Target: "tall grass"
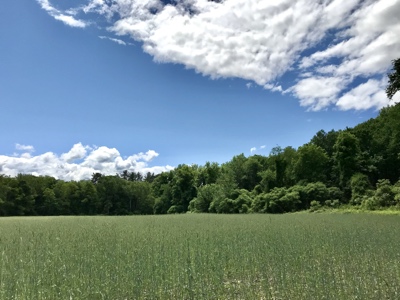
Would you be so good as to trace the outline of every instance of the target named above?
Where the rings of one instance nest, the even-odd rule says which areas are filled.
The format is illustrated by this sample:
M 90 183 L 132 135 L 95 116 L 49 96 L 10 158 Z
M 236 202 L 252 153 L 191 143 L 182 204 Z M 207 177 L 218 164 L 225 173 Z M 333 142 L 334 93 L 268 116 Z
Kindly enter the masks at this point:
M 0 299 L 347 299 L 400 299 L 400 217 L 363 214 L 300 214 L 278 215 L 189 215 L 166 216 L 104 217 L 52 217 L 6 218 L 0 219 Z

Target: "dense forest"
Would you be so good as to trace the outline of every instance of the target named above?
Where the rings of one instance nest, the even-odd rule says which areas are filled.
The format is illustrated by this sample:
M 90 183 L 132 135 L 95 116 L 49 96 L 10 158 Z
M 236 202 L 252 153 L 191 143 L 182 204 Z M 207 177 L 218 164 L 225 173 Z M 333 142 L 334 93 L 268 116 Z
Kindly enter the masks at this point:
M 283 213 L 310 209 L 315 210 L 325 207 L 353 206 L 371 210 L 386 207 L 396 207 L 400 209 L 400 103 L 393 106 L 383 108 L 377 117 L 362 123 L 353 128 L 343 130 L 326 132 L 322 130 L 316 133 L 310 141 L 297 149 L 290 147 L 275 147 L 268 156 L 255 155 L 247 157 L 243 154 L 235 156 L 229 161 L 223 164 L 207 162 L 204 166 L 192 165 L 180 165 L 171 171 L 156 175 L 125 171 L 110 177 L 96 172 L 90 180 L 68 182 L 47 176 L 37 176 L 21 174 L 16 177 L 0 176 L 0 215 L 5 216 L 36 215 L 92 215 L 157 214 L 195 212 L 226 213 Z M 400 88 L 400 59 L 393 61 L 394 72 L 389 75 L 389 85 L 386 91 L 390 99 Z

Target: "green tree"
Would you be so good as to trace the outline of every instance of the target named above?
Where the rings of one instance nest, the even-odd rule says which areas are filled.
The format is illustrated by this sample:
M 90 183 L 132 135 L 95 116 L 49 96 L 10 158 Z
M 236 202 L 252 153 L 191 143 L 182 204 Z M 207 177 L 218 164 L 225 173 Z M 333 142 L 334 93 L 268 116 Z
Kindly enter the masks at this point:
M 125 187 L 127 195 L 129 199 L 129 213 L 140 214 L 152 214 L 155 202 L 155 200 L 152 194 L 151 185 L 149 182 L 143 181 L 137 182 L 128 182 Z
M 81 195 L 81 207 L 82 209 L 80 213 L 82 214 L 89 215 L 100 214 L 101 212 L 101 202 L 98 195 L 96 187 L 92 182 L 93 181 L 81 181 L 80 183 Z
M 275 146 L 277 147 L 272 148 L 269 158 L 272 163 L 272 167 L 275 172 L 275 177 L 276 175 L 275 181 L 277 186 L 280 187 L 284 186 L 285 173 L 288 162 L 284 159 L 283 155 L 282 155 L 284 151 L 283 150 L 280 146 Z
M 356 136 L 351 133 L 347 131 L 343 131 L 338 134 L 337 140 L 334 146 L 334 158 L 335 166 L 338 172 L 339 176 L 339 183 L 342 188 L 347 187 L 349 181 L 352 175 L 358 171 L 359 171 L 359 161 L 360 151 L 359 142 Z
M 10 181 L 9 187 L 5 198 L 7 198 L 2 200 L 7 203 L 8 209 L 8 215 L 35 215 L 35 197 L 34 192 L 29 185 L 22 174 L 19 174 L 14 180 Z
M 257 184 L 259 184 L 262 178 L 260 173 L 265 169 L 266 161 L 265 163 L 266 158 L 262 156 L 258 155 L 254 155 L 254 156 L 249 157 L 243 165 L 243 179 L 242 177 L 243 188 L 249 191 L 252 191 Z
M 392 99 L 396 92 L 400 91 L 400 58 L 397 59 L 392 61 L 392 67 L 393 65 L 392 73 L 389 73 L 388 76 L 389 80 L 388 85 L 386 89 L 386 92 L 389 99 Z
M 8 176 L 2 175 L 0 173 L 0 215 L 3 216 L 7 216 L 11 214 L 11 209 L 13 209 L 13 203 L 9 201 L 8 195 L 11 189 L 11 186 L 14 181 L 16 181 L 15 178 L 12 178 Z
M 171 183 L 172 195 L 171 204 L 177 207 L 179 212 L 187 212 L 189 204 L 192 199 L 196 197 L 197 193 L 196 184 L 195 186 L 196 178 L 196 174 L 195 169 L 187 165 L 180 165 L 173 171 L 174 175 Z
M 58 200 L 53 189 L 47 188 L 43 191 L 43 208 L 45 208 L 41 211 L 46 215 L 56 215 L 60 213 L 60 209 L 59 205 Z
M 310 143 L 320 147 L 325 150 L 325 151 L 328 155 L 330 158 L 333 154 L 334 150 L 334 145 L 338 136 L 339 132 L 337 131 L 332 130 L 328 132 L 323 131 L 325 130 L 319 130 L 313 137 L 310 142 Z
M 202 186 L 198 189 L 197 196 L 190 202 L 189 209 L 192 212 L 209 212 L 211 203 L 219 202 L 225 198 L 222 186 L 214 183 Z
M 109 214 L 114 215 L 129 214 L 129 207 L 130 199 L 127 193 L 125 187 L 128 181 L 122 179 L 118 176 L 102 176 L 98 181 L 96 185 L 96 189 L 100 200 L 102 204 L 102 214 Z
M 168 210 L 172 205 L 171 201 L 172 197 L 172 182 L 174 175 L 174 171 L 166 172 L 157 175 L 152 184 L 152 193 L 155 199 L 154 210 L 154 214 L 166 214 Z
M 374 144 L 374 155 L 379 156 L 380 158 L 377 164 L 379 178 L 384 178 L 389 179 L 392 183 L 398 180 L 400 176 L 400 102 L 395 105 L 381 109 L 379 116 L 375 120 L 375 126 L 372 128 Z
M 199 167 L 198 172 L 197 181 L 197 185 L 198 187 L 203 186 L 208 184 L 212 184 L 216 183 L 220 175 L 221 171 L 219 164 L 215 162 L 211 163 L 210 162 L 206 162 L 206 163 L 203 167 Z
M 271 168 L 268 168 L 267 170 L 260 172 L 261 179 L 260 184 L 261 191 L 268 193 L 269 192 L 274 188 L 277 187 L 276 176 L 276 171 Z
M 371 188 L 371 186 L 368 178 L 369 177 L 364 174 L 360 173 L 356 173 L 351 177 L 350 184 L 352 194 L 351 197 L 351 204 L 355 204 L 357 205 L 362 203 L 364 196 L 366 196 Z
M 297 181 L 304 180 L 308 182 L 315 182 L 319 181 L 323 182 L 327 180 L 326 171 L 328 166 L 329 160 L 328 156 L 325 151 L 325 150 L 320 147 L 313 144 L 306 144 L 298 149 L 297 154 L 298 158 L 295 164 L 294 168 L 296 176 Z
M 242 189 L 245 185 L 244 180 L 245 182 L 245 174 L 244 165 L 247 160 L 243 153 L 242 154 L 234 156 L 230 161 L 224 164 L 223 165 L 223 174 L 221 175 L 225 176 L 224 180 L 230 180 L 235 187 L 235 188 Z

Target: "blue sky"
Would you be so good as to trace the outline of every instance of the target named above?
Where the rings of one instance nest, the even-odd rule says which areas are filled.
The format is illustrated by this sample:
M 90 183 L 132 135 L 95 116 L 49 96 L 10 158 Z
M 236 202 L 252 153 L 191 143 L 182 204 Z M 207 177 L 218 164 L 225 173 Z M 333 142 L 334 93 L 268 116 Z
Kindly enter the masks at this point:
M 312 0 L 283 1 L 226 0 L 219 3 L 202 0 L 187 0 L 168 3 L 155 0 L 117 0 L 113 2 L 104 0 L 20 0 L 4 2 L 0 15 L 0 173 L 13 176 L 19 173 L 49 175 L 68 180 L 88 179 L 95 170 L 110 175 L 123 170 L 161 172 L 182 163 L 203 165 L 206 161 L 224 163 L 239 153 L 268 155 L 275 145 L 297 147 L 309 141 L 318 130 L 341 129 L 352 126 L 376 116 L 379 109 L 389 103 L 384 92 L 387 81 L 386 76 L 392 60 L 400 54 L 400 1 L 380 0 L 326 0 L 316 4 Z

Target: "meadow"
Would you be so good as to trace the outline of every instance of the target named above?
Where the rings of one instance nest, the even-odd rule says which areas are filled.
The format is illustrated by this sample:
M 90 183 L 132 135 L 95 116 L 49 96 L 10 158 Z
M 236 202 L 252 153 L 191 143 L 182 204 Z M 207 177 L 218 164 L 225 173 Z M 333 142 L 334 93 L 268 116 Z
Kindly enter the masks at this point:
M 246 215 L 228 215 L 196 214 L 154 216 L 88 217 L 18 217 L 0 218 L 0 299 L 220 299 L 400 299 L 400 215 L 350 214 L 321 214 L 297 213 L 283 215 L 254 214 Z

